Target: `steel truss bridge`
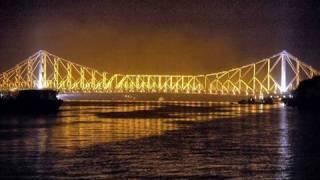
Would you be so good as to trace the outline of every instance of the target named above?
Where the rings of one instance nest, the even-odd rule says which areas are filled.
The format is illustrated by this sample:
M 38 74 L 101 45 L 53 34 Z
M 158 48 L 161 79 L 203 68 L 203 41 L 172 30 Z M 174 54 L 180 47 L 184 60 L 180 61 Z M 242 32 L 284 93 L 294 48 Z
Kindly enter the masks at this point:
M 285 93 L 296 88 L 301 81 L 319 75 L 319 71 L 301 61 L 292 55 L 284 51 L 270 57 L 251 64 L 215 73 L 194 75 L 156 75 L 134 74 L 114 74 L 106 72 L 101 72 L 95 69 L 77 64 L 52 54 L 43 50 L 41 50 L 36 53 L 12 68 L 0 74 L 0 90 L 4 91 L 18 89 L 52 88 L 63 93 L 169 93 L 192 94 L 238 95 L 255 95 L 280 94 Z

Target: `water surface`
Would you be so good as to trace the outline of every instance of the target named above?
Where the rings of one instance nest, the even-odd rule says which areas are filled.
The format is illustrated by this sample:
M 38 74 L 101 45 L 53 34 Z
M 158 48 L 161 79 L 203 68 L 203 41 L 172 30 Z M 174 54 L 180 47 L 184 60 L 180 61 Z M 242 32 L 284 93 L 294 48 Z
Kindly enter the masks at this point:
M 75 179 L 82 178 L 86 179 L 127 178 L 154 178 L 158 177 L 181 178 L 268 178 L 275 179 L 317 177 L 319 170 L 317 163 L 320 158 L 319 151 L 319 126 L 317 122 L 320 116 L 314 113 L 305 113 L 280 105 L 238 105 L 227 103 L 170 102 L 73 102 L 64 104 L 60 113 L 51 115 L 31 116 L 2 116 L 0 120 L 0 177 L 5 178 L 36 178 L 43 179 L 66 178 Z

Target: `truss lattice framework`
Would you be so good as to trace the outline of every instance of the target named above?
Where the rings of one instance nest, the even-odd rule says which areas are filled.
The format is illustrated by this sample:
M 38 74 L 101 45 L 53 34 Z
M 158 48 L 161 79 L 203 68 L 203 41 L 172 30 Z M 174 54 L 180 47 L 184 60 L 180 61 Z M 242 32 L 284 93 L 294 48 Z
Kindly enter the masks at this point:
M 36 53 L 12 68 L 0 74 L 0 90 L 44 88 L 50 88 L 58 90 L 65 93 L 112 93 L 116 92 L 123 93 L 133 92 L 142 93 L 174 93 L 197 94 L 245 95 L 281 94 L 296 88 L 302 80 L 311 78 L 316 75 L 319 75 L 319 71 L 304 63 L 285 51 L 252 64 L 216 73 L 199 75 L 140 75 L 112 74 L 105 72 L 100 72 L 92 68 L 86 67 L 69 61 L 42 50 Z

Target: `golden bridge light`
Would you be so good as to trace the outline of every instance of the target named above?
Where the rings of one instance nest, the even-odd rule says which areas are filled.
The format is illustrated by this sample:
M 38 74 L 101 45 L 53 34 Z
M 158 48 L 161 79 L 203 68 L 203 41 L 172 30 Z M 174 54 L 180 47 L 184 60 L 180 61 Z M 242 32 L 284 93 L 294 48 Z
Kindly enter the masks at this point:
M 255 96 L 275 94 L 282 94 L 289 90 L 295 89 L 302 80 L 311 78 L 316 75 L 319 75 L 319 71 L 304 63 L 285 51 L 254 63 L 224 71 L 210 74 L 190 75 L 157 75 L 135 74 L 115 74 L 104 72 L 100 72 L 94 69 L 77 64 L 54 55 L 46 51 L 41 50 L 36 53 L 12 68 L 0 74 L 0 90 L 21 89 L 32 88 L 30 89 L 43 88 L 49 88 L 57 90 L 63 93 L 169 93 L 192 94 L 240 95 L 251 95 Z M 280 68 L 280 72 L 276 71 Z M 288 72 L 291 71 L 291 76 Z

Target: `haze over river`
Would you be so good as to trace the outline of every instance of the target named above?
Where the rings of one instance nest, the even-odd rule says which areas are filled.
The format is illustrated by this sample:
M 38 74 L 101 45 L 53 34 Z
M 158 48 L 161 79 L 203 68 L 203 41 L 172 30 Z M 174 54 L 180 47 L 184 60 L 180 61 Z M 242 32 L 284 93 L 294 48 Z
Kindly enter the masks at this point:
M 300 112 L 295 109 L 279 105 L 241 105 L 226 103 L 171 102 L 67 102 L 61 107 L 62 111 L 55 115 L 27 116 L 2 116 L 0 120 L 0 178 L 37 178 L 42 179 L 65 178 L 75 179 L 140 178 L 168 177 L 173 178 L 195 177 L 214 178 L 270 178 L 274 179 L 293 178 L 298 179 L 319 176 L 320 144 L 319 114 Z

